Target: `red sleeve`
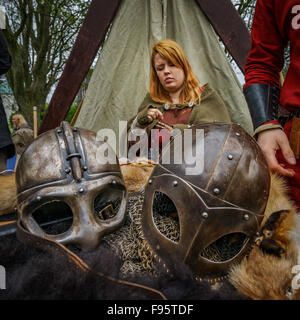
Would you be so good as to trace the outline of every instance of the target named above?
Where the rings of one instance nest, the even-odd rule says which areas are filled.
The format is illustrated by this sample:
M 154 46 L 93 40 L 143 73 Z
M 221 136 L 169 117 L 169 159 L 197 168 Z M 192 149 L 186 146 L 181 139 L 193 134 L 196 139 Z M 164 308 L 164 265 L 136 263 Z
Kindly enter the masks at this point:
M 278 121 L 276 120 L 270 120 L 272 121 L 268 121 L 264 123 L 261 125 L 259 126 L 262 126 L 268 124 L 273 124 L 280 125 Z
M 275 86 L 280 86 L 279 78 L 279 74 L 283 67 L 284 63 L 284 49 L 286 42 L 282 37 L 278 29 L 278 25 L 275 16 L 275 0 L 257 0 L 255 12 L 252 26 L 251 35 L 252 40 L 251 45 L 251 50 L 248 56 L 245 68 L 245 84 L 244 88 L 255 83 L 263 83 Z

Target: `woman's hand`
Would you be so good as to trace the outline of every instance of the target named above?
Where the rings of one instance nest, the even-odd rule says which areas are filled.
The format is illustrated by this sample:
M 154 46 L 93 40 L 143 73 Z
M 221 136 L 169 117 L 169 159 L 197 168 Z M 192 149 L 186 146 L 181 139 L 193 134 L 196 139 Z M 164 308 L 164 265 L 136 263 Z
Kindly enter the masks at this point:
M 265 156 L 267 162 L 271 171 L 275 171 L 285 176 L 292 177 L 296 174 L 293 169 L 285 169 L 283 164 L 279 164 L 277 160 L 275 155 L 277 150 L 281 149 L 283 155 L 285 159 L 289 164 L 294 165 L 296 164 L 296 160 L 293 151 L 291 150 L 289 142 L 287 137 L 283 130 L 279 129 L 269 129 L 259 133 L 257 141 L 263 152 Z
M 147 117 L 148 117 L 150 123 L 157 119 L 157 120 L 161 121 L 163 120 L 163 116 L 162 112 L 157 109 L 153 108 L 149 108 L 147 113 Z

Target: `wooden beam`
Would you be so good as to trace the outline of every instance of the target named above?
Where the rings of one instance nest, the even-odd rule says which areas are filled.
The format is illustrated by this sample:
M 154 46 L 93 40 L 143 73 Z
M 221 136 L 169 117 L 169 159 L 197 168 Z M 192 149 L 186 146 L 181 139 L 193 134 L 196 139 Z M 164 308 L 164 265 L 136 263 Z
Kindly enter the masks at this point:
M 101 44 L 105 38 L 108 29 L 120 5 L 122 0 L 93 0 L 91 4 L 86 17 L 78 35 L 68 60 L 51 100 L 44 119 L 39 129 L 39 134 L 59 126 L 60 124 L 65 118 L 80 88 L 82 82 L 86 76 L 92 64 Z
M 215 31 L 219 36 L 227 49 L 243 73 L 244 73 L 244 66 L 251 47 L 251 36 L 249 31 L 241 17 L 230 0 L 195 0 L 213 27 Z

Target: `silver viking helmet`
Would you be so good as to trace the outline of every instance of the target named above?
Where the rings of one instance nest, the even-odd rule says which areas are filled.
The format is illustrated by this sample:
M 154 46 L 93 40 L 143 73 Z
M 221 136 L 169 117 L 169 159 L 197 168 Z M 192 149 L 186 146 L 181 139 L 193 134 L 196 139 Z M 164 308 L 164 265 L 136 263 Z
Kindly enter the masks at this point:
M 84 129 L 70 127 L 69 122 L 62 122 L 61 127 L 46 132 L 33 141 L 21 156 L 17 167 L 16 174 L 19 219 L 24 227 L 33 234 L 66 244 L 73 244 L 84 250 L 90 250 L 96 247 L 103 236 L 112 232 L 123 224 L 125 218 L 127 194 L 117 157 L 106 142 L 97 141 L 95 133 Z M 61 227 L 56 227 L 54 231 L 49 226 L 49 222 L 56 219 L 61 222 Z M 107 153 L 113 155 L 108 164 Z
M 182 164 L 176 164 L 174 160 L 176 152 L 183 152 L 181 146 L 179 151 L 173 140 L 163 152 L 170 152 L 170 164 L 163 164 L 161 158 L 159 163 L 154 169 L 145 188 L 142 222 L 143 233 L 154 254 L 169 270 L 173 271 L 182 263 L 188 266 L 192 271 L 196 279 L 215 281 L 226 275 L 233 264 L 239 263 L 250 249 L 263 217 L 268 197 L 270 185 L 270 174 L 263 155 L 255 140 L 238 125 L 232 124 L 213 123 L 197 125 L 191 128 L 193 140 L 191 145 L 194 151 L 197 143 L 203 143 L 196 139 L 196 129 L 204 130 L 204 169 L 199 175 L 186 175 L 186 169 L 191 166 L 191 159 L 184 158 Z M 164 232 L 157 223 L 157 214 L 165 215 L 177 221 L 179 230 L 177 238 Z

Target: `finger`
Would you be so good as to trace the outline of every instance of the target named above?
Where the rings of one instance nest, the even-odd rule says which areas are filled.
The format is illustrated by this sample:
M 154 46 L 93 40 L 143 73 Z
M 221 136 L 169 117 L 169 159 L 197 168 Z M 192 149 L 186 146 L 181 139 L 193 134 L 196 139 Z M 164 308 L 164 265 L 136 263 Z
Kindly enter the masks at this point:
M 152 116 L 148 114 L 147 116 L 149 120 L 149 122 L 152 122 L 153 120 Z
M 287 166 L 283 163 L 279 163 L 280 166 L 284 168 Z
M 294 177 L 295 175 L 295 171 L 292 169 L 284 169 L 282 166 L 278 165 L 278 166 L 270 168 L 272 170 L 270 171 L 276 172 L 284 176 L 289 177 Z
M 278 163 L 274 152 L 268 152 L 270 153 L 265 153 L 265 157 L 271 171 L 276 172 L 277 172 L 282 175 L 289 177 L 293 177 L 295 174 L 294 170 L 290 169 L 286 169 Z
M 155 114 L 155 110 L 157 109 L 149 108 L 147 114 L 147 116 L 151 116 L 152 118 L 152 120 Z
M 283 155 L 285 159 L 288 163 L 292 165 L 296 165 L 296 161 L 295 156 L 291 148 L 288 140 L 285 134 L 281 139 L 279 139 L 278 143 L 281 149 Z
M 156 114 L 156 118 L 160 120 L 160 121 L 163 120 L 163 116 L 162 112 L 156 109 L 156 113 L 154 114 Z

